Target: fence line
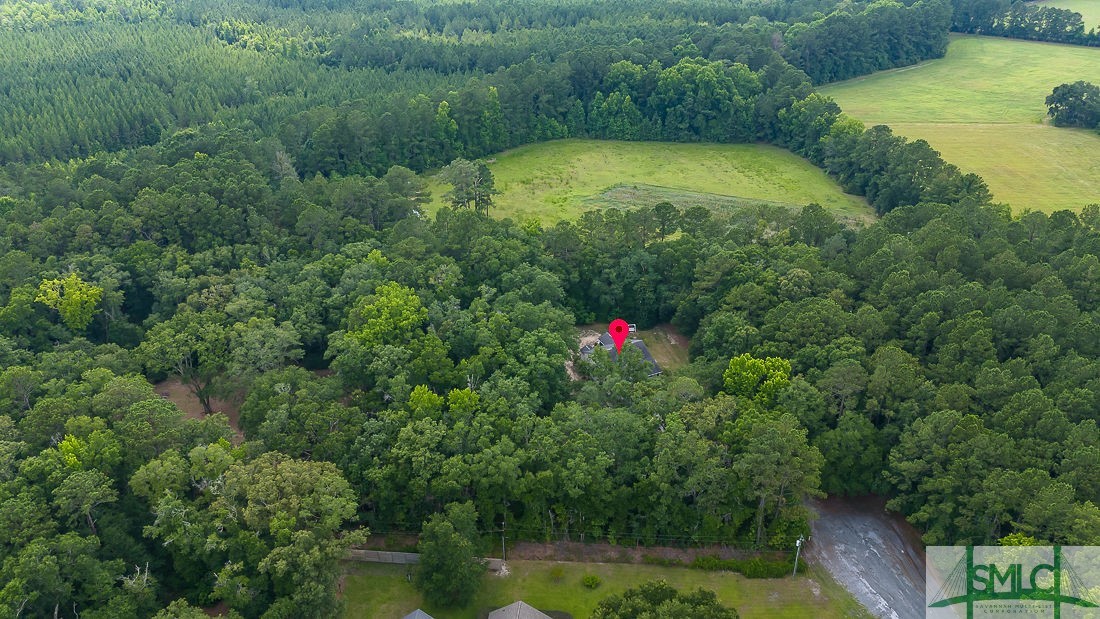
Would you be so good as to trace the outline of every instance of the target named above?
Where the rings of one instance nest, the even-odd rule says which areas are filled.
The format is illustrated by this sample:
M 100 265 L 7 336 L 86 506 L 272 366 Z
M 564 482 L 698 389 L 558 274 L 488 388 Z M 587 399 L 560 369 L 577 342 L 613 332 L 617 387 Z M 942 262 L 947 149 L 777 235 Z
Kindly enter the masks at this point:
M 376 563 L 404 565 L 414 565 L 418 563 L 420 555 L 416 553 L 398 552 L 356 549 L 350 549 L 347 558 L 354 561 Z M 504 564 L 500 558 L 485 558 L 488 571 L 499 572 Z

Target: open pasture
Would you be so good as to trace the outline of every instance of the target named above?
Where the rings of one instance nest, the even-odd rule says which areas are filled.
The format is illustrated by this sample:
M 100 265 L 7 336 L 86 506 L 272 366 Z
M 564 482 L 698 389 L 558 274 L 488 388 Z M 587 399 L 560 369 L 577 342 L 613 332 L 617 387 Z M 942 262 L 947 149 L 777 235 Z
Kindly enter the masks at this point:
M 964 36 L 954 37 L 944 58 L 834 84 L 821 90 L 836 99 L 844 111 L 869 125 L 886 124 L 903 136 L 926 139 L 947 161 L 984 177 L 998 201 L 1010 204 L 1016 212 L 1026 209 L 1049 211 L 1067 208 L 1077 210 L 1088 204 L 1100 202 L 1100 135 L 1091 131 L 1051 127 L 1046 121 L 1045 99 L 1058 84 L 1080 80 L 1100 83 L 1100 49 L 986 37 Z
M 510 217 L 519 220 L 536 219 L 548 225 L 563 219 L 575 219 L 586 210 L 603 207 L 648 206 L 665 199 L 682 208 L 698 205 L 710 207 L 737 207 L 755 202 L 776 203 L 798 208 L 815 201 L 845 219 L 867 219 L 871 212 L 863 198 L 846 194 L 822 171 L 796 155 L 775 146 L 748 144 L 700 144 L 604 141 L 571 139 L 524 146 L 501 153 L 488 160 L 499 193 L 490 212 L 494 217 Z M 432 182 L 433 201 L 430 211 L 444 206 L 448 184 Z

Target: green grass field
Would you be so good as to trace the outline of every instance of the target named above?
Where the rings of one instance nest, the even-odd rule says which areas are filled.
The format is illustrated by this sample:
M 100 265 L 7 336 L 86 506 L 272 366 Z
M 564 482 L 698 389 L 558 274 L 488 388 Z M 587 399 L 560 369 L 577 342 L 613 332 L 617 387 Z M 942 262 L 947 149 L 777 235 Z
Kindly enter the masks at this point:
M 821 91 L 835 98 L 845 112 L 871 125 L 888 123 L 898 134 L 927 140 L 949 162 L 981 175 L 989 185 L 996 200 L 1010 204 L 1016 212 L 1029 208 L 1048 212 L 1063 208 L 1078 209 L 1087 204 L 1100 202 L 1100 135 L 1090 131 L 1056 128 L 1046 124 L 1045 97 L 1060 83 L 1082 80 L 1100 83 L 1100 49 L 1011 40 L 1002 38 L 965 36 L 953 38 L 945 58 L 830 85 Z
M 405 567 L 373 564 L 349 564 L 344 589 L 347 619 L 399 619 L 419 606 L 438 619 L 478 619 L 487 611 L 521 599 L 539 609 L 566 611 L 576 619 L 587 619 L 599 601 L 607 596 L 656 578 L 662 578 L 683 591 L 701 587 L 715 591 L 722 603 L 737 609 L 742 618 L 792 619 L 810 617 L 825 619 L 871 616 L 851 596 L 822 570 L 814 568 L 796 578 L 769 580 L 750 580 L 736 574 L 634 564 L 566 563 L 516 561 L 509 563 L 509 576 L 486 575 L 481 590 L 469 608 L 457 610 L 438 609 L 425 605 L 421 597 L 406 579 Z M 579 581 L 589 573 L 602 578 L 602 584 L 595 590 L 586 589 Z M 555 565 L 563 568 L 560 580 L 556 580 L 552 571 Z
M 1083 18 L 1086 30 L 1100 26 L 1100 0 L 1047 0 L 1035 3 L 1074 11 L 1080 13 Z
M 495 197 L 491 215 L 521 220 L 536 219 L 544 223 L 577 218 L 583 211 L 598 207 L 649 205 L 666 199 L 683 208 L 697 204 L 714 208 L 742 206 L 756 202 L 774 203 L 799 208 L 812 201 L 824 205 L 845 219 L 868 219 L 871 211 L 862 198 L 846 194 L 820 170 L 787 150 L 765 145 L 732 145 L 602 141 L 569 139 L 525 146 L 498 154 L 488 161 L 501 194 Z M 448 185 L 434 181 L 430 187 L 434 198 L 430 212 L 442 206 Z
M 665 372 L 670 372 L 685 366 L 689 361 L 690 339 L 680 333 L 670 325 L 659 325 L 651 329 L 639 330 L 636 336 L 643 340 L 654 359 Z

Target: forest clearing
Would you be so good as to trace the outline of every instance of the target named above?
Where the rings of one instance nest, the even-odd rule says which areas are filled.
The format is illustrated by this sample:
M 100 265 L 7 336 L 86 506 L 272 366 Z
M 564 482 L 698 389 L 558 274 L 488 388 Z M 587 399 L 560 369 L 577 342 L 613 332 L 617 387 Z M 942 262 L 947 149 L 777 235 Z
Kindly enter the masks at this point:
M 753 144 L 698 144 L 567 139 L 523 146 L 496 155 L 487 162 L 500 192 L 494 199 L 492 216 L 522 221 L 533 218 L 548 226 L 564 219 L 573 221 L 588 209 L 611 206 L 634 208 L 667 200 L 682 209 L 697 205 L 714 207 L 743 206 L 756 203 L 775 204 L 795 209 L 815 201 L 842 218 L 869 219 L 872 215 L 864 199 L 846 193 L 820 169 L 791 152 L 774 146 Z M 430 184 L 433 200 L 428 210 L 435 210 L 446 204 L 447 185 L 437 181 Z

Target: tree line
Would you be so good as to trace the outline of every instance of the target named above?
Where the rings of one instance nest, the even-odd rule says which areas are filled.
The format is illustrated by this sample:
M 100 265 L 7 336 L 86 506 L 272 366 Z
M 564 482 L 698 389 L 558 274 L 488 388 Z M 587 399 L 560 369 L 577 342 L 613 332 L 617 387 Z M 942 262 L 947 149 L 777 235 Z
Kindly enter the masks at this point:
M 953 11 L 951 29 L 956 32 L 1090 46 L 1100 46 L 1100 31 L 1094 28 L 1086 30 L 1082 15 L 1072 10 L 1019 0 L 953 0 Z
M 0 38 L 0 90 L 7 93 L 0 117 L 0 163 L 83 157 L 102 151 L 114 151 L 154 144 L 182 127 L 196 127 L 211 122 L 256 126 L 273 135 L 289 116 L 322 105 L 337 106 L 351 97 L 364 106 L 378 105 L 394 95 L 459 85 L 466 77 L 460 74 L 449 76 L 412 71 L 395 74 L 369 69 L 345 71 L 318 66 L 314 60 L 288 58 L 258 51 L 224 46 L 210 31 L 160 22 L 135 24 L 62 25 L 45 30 L 18 33 Z
M 946 46 L 947 8 L 941 0 L 928 0 L 908 6 L 881 3 L 835 9 L 818 1 L 792 2 L 787 9 L 709 3 L 688 10 L 676 3 L 632 2 L 597 10 L 583 3 L 486 4 L 484 16 L 468 5 L 354 2 L 319 3 L 316 15 L 293 3 L 236 3 L 232 7 L 199 1 L 178 4 L 110 2 L 79 3 L 56 0 L 40 3 L 6 3 L 5 10 L 21 12 L 0 22 L 4 29 L 0 89 L 8 96 L 0 122 L 0 163 L 72 158 L 153 144 L 178 130 L 213 122 L 254 125 L 266 136 L 281 139 L 304 173 L 382 173 L 393 162 L 419 171 L 447 163 L 454 153 L 477 157 L 494 151 L 461 134 L 457 144 L 446 144 L 446 136 L 422 136 L 423 145 L 403 143 L 432 126 L 428 116 L 446 99 L 454 112 L 491 113 L 485 86 L 496 86 L 507 121 L 517 128 L 505 146 L 560 137 L 589 135 L 592 122 L 602 134 L 607 113 L 593 97 L 598 90 L 610 97 L 616 86 L 601 83 L 609 66 L 621 61 L 668 70 L 687 58 L 744 65 L 756 73 L 783 57 L 821 83 L 941 56 Z M 698 134 L 658 127 L 649 132 L 665 139 L 700 139 Z M 478 93 L 470 84 L 470 77 L 484 82 Z M 753 93 L 738 94 L 752 104 Z M 461 130 L 470 124 L 456 117 Z
M 909 65 L 924 60 L 941 57 L 946 51 L 952 9 L 946 0 L 921 0 L 914 3 L 876 2 L 851 8 L 843 7 L 813 22 L 792 25 L 785 33 L 786 46 L 782 52 L 788 60 L 805 71 L 818 84 L 843 80 L 885 69 Z

